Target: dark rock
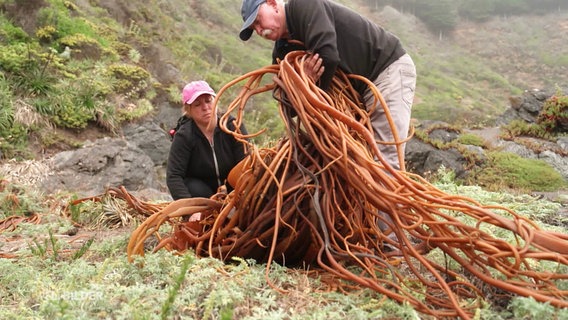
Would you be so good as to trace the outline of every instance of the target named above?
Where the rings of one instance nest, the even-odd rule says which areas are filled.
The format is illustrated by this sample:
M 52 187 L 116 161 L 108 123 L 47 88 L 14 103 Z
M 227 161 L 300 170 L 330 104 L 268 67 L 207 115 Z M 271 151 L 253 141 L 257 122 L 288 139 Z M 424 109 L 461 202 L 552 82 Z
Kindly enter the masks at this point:
M 170 139 L 166 131 L 153 121 L 149 121 L 142 123 L 131 123 L 123 127 L 123 133 L 126 140 L 142 149 L 152 160 L 155 166 L 161 166 L 166 164 L 171 143 Z
M 53 173 L 45 178 L 39 186 L 44 190 L 51 193 L 58 191 L 71 191 L 83 196 L 91 196 L 104 193 L 106 188 L 123 186 L 129 191 L 147 188 L 158 188 L 160 184 L 156 183 L 154 164 L 151 158 L 135 145 L 122 139 L 103 138 L 91 143 L 87 143 L 83 148 L 72 151 L 66 151 L 56 154 L 49 160 L 52 167 Z
M 429 138 L 433 140 L 437 140 L 443 142 L 443 143 L 447 143 L 451 142 L 455 140 L 460 136 L 457 132 L 448 130 L 446 129 L 436 129 L 429 133 Z
M 416 138 L 412 138 L 406 145 L 405 159 L 406 161 L 407 170 L 421 175 L 425 175 L 437 172 L 440 167 L 444 167 L 455 172 L 457 178 L 464 178 L 466 173 L 465 168 L 466 160 L 461 153 L 454 149 L 444 150 L 440 150 Z

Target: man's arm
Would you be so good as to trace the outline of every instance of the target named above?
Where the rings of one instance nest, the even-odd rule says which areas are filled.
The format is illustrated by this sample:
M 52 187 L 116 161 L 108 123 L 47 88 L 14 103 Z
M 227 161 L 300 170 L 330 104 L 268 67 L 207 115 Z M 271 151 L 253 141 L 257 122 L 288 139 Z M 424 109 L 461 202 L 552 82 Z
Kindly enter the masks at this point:
M 337 47 L 337 35 L 330 7 L 322 0 L 311 0 L 309 1 L 290 1 L 287 8 L 291 16 L 289 30 L 294 38 L 303 42 L 308 51 L 319 54 L 323 61 L 324 70 L 321 76 L 319 86 L 324 90 L 328 90 L 340 61 L 339 53 Z

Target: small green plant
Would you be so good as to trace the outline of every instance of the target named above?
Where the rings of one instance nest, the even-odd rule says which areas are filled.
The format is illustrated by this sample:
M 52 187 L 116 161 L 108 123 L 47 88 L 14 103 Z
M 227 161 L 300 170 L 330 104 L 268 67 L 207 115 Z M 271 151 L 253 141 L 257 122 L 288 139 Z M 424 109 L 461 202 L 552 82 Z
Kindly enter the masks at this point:
M 0 39 L 2 39 L 2 43 L 7 44 L 12 44 L 20 42 L 26 42 L 30 40 L 29 35 L 20 27 L 16 26 L 7 19 L 5 15 L 0 15 Z
M 117 93 L 129 94 L 133 98 L 141 97 L 148 86 L 148 81 L 151 75 L 144 69 L 135 65 L 123 64 L 113 64 L 108 67 L 107 72 L 116 80 L 115 89 Z
M 96 225 L 100 212 L 103 207 L 103 203 L 89 201 L 81 202 L 77 204 L 73 204 L 73 201 L 78 199 L 77 195 L 73 195 L 69 200 L 69 204 L 67 208 L 69 216 L 72 222 L 78 225 L 83 226 L 92 226 Z
M 94 238 L 91 238 L 85 242 L 72 256 L 72 260 L 77 260 L 81 258 L 88 250 L 90 248 L 94 241 Z
M 77 195 L 73 195 L 69 201 L 70 204 L 68 205 L 67 209 L 69 213 L 70 217 L 73 222 L 79 222 L 79 219 L 81 215 L 81 208 L 83 204 L 84 203 L 74 204 L 72 202 L 78 199 Z
M 174 302 L 176 297 L 179 293 L 181 286 L 185 279 L 188 270 L 190 266 L 194 259 L 191 255 L 186 255 L 182 263 L 179 274 L 175 279 L 173 284 L 168 293 L 168 296 L 165 302 L 162 306 L 161 311 L 161 319 L 169 319 L 172 308 Z
M 40 95 L 45 96 L 54 91 L 54 84 L 58 81 L 56 77 L 47 71 L 47 68 L 54 54 L 49 54 L 50 58 L 41 65 L 38 62 L 38 60 L 29 60 L 25 68 L 26 70 L 15 75 L 14 79 L 15 85 L 23 94 L 27 95 L 36 96 Z
M 52 251 L 53 252 L 52 259 L 56 262 L 59 256 L 59 251 L 61 247 L 59 243 L 56 238 L 55 238 L 51 229 L 49 231 L 49 241 L 51 245 Z
M 63 95 L 56 97 L 55 104 L 55 114 L 51 115 L 51 120 L 57 125 L 63 127 L 79 129 L 84 128 L 88 125 L 88 122 L 94 118 L 94 110 L 89 110 L 86 105 L 77 104 L 74 96 L 61 94 Z
M 30 245 L 30 249 L 33 255 L 43 258 L 45 257 L 48 249 L 47 240 L 46 241 L 45 239 L 43 244 L 39 243 L 36 239 L 33 239 L 33 241 L 34 245 Z
M 57 261 L 59 257 L 59 250 L 61 249 L 61 245 L 58 241 L 54 236 L 53 231 L 49 228 L 48 235 L 48 239 L 43 239 L 43 243 L 34 238 L 33 241 L 34 245 L 29 246 L 31 251 L 33 255 L 43 258 L 46 258 L 49 251 L 51 251 L 51 258 L 53 261 Z
M 128 56 L 131 61 L 135 63 L 139 63 L 142 56 L 139 51 L 133 48 L 131 48 L 128 52 Z
M 35 34 L 41 43 L 49 43 L 53 41 L 57 38 L 57 31 L 55 27 L 51 25 L 47 25 L 38 29 Z
M 0 101 L 0 131 L 6 131 L 10 129 L 14 121 L 14 112 L 12 102 L 12 93 L 10 89 L 10 84 L 5 77 L 3 73 L 0 73 L 0 94 L 3 98 Z

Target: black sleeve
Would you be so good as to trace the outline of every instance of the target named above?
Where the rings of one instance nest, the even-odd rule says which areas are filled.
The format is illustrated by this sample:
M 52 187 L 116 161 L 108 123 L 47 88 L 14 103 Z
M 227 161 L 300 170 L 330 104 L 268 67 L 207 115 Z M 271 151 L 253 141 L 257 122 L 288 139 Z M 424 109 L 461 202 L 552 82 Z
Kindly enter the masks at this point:
M 325 69 L 320 79 L 319 87 L 327 91 L 331 85 L 333 77 L 340 62 L 339 52 L 337 45 L 337 34 L 333 14 L 330 9 L 326 6 L 324 0 L 311 0 L 309 1 L 290 1 L 288 8 L 293 11 L 294 18 L 293 21 L 294 34 L 301 40 L 309 51 L 316 53 L 322 58 Z
M 188 164 L 191 158 L 192 152 L 193 152 L 191 131 L 189 125 L 185 125 L 175 134 L 170 148 L 167 165 L 166 178 L 166 183 L 172 197 L 175 200 L 183 198 L 191 198 L 192 196 L 185 185 L 184 180 L 187 176 Z

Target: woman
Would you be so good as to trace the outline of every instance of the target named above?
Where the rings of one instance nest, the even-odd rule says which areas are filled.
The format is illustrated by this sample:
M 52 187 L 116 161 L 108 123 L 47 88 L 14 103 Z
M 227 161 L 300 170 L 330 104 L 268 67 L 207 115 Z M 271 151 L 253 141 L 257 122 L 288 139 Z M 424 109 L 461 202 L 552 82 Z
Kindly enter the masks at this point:
M 217 192 L 219 187 L 225 185 L 226 179 L 230 171 L 245 156 L 245 145 L 237 140 L 231 135 L 219 129 L 219 117 L 213 114 L 214 107 L 213 102 L 216 94 L 206 81 L 192 81 L 185 86 L 182 93 L 183 114 L 173 138 L 168 158 L 166 180 L 168 188 L 173 199 L 197 197 L 210 197 Z M 217 119 L 214 127 L 207 129 L 214 115 Z M 236 131 L 234 126 L 230 120 L 228 126 L 229 130 Z M 246 130 L 243 124 L 240 129 L 240 133 L 247 134 Z M 227 189 L 232 190 L 231 186 L 227 184 Z

